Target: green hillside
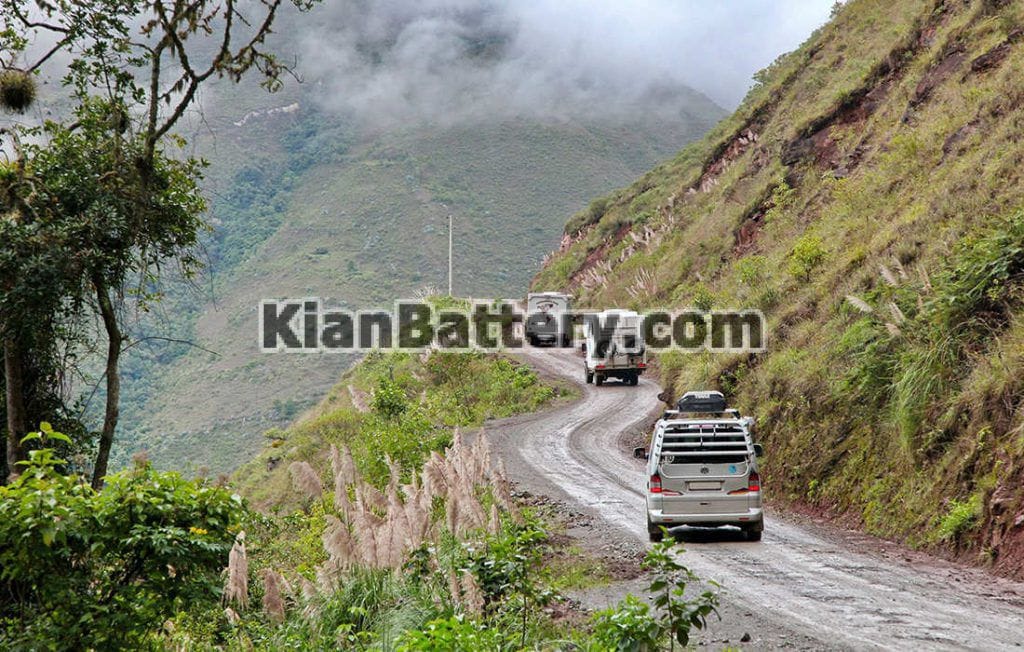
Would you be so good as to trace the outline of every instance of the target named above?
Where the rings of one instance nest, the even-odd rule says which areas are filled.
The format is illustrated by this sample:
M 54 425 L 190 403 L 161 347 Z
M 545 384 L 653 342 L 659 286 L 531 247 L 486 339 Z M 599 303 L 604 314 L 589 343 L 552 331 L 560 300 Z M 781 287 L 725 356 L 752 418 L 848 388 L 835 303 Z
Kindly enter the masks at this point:
M 337 115 L 320 111 L 301 88 L 270 97 L 240 88 L 227 88 L 209 103 L 217 109 L 198 132 L 199 151 L 208 152 L 214 227 L 208 250 L 213 275 L 198 291 L 174 296 L 151 326 L 173 338 L 189 337 L 205 350 L 163 343 L 136 353 L 128 377 L 147 381 L 127 383 L 124 424 L 133 424 L 118 437 L 121 459 L 144 447 L 157 465 L 230 470 L 257 454 L 266 428 L 284 425 L 321 398 L 353 360 L 345 355 L 308 356 L 260 355 L 257 349 L 256 307 L 262 298 L 323 296 L 353 308 L 386 306 L 427 286 L 444 287 L 447 281 L 447 213 L 455 215 L 455 291 L 463 296 L 518 296 L 539 267 L 544 253 L 558 244 L 563 216 L 585 205 L 591 196 L 616 188 L 702 134 L 723 114 L 713 103 L 693 92 L 681 94 L 676 118 L 638 116 L 628 121 L 575 123 L 508 120 L 441 129 L 422 127 L 371 134 L 359 131 Z
M 1024 121 L 1024 8 L 1020 3 L 851 0 L 805 44 L 758 75 L 759 83 L 737 112 L 672 160 L 575 216 L 565 230 L 572 240 L 533 281 L 535 288 L 567 287 L 592 306 L 762 308 L 770 320 L 768 352 L 760 355 L 663 355 L 660 360 L 662 379 L 673 391 L 718 386 L 756 417 L 767 450 L 767 483 L 774 498 L 846 518 L 871 532 L 980 559 L 1010 574 L 1024 571 L 1024 203 L 1022 125 Z

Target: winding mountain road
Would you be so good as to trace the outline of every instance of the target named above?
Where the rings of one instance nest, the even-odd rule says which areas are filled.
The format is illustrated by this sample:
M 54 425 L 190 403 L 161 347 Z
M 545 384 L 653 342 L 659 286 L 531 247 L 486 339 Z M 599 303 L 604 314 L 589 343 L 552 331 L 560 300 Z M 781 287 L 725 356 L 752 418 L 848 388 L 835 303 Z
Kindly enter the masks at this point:
M 798 524 L 769 511 L 762 543 L 744 542 L 738 530 L 682 530 L 678 536 L 684 543 L 683 562 L 702 578 L 716 580 L 722 587 L 722 623 L 715 629 L 735 646 L 744 632 L 752 639 L 740 644 L 745 649 L 886 649 L 909 650 L 958 649 L 995 650 L 1014 649 L 1024 645 L 1024 585 L 952 564 L 861 535 L 812 524 Z M 531 493 L 548 495 L 594 517 L 603 537 L 618 537 L 642 545 L 647 539 L 643 508 L 645 480 L 641 463 L 629 457 L 620 445 L 621 433 L 647 427 L 660 409 L 659 386 L 645 378 L 637 388 L 613 383 L 600 387 L 582 384 L 582 360 L 571 350 L 534 348 L 523 351 L 522 359 L 545 375 L 566 378 L 579 384 L 583 399 L 545 412 L 490 423 L 485 430 L 507 467 L 511 478 Z

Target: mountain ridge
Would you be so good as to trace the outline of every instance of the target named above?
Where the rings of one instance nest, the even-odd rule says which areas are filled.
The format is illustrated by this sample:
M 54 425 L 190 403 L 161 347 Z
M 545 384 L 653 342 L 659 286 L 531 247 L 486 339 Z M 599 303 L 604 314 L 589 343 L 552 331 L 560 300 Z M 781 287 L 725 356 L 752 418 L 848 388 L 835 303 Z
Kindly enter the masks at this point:
M 765 70 L 741 107 L 700 141 L 621 192 L 602 198 L 568 222 L 561 245 L 532 283 L 535 288 L 568 287 L 585 306 L 760 308 L 769 317 L 769 350 L 762 355 L 660 355 L 661 378 L 671 394 L 695 388 L 720 388 L 756 417 L 769 452 L 766 483 L 776 500 L 847 519 L 873 533 L 989 565 L 1012 576 L 1024 573 L 1024 498 L 1018 479 L 1024 471 L 1022 303 L 1022 151 L 1018 137 L 1024 101 L 1018 80 L 1024 65 L 1020 44 L 1024 13 L 1018 3 L 918 1 L 891 6 L 872 0 L 852 0 L 802 46 Z
M 677 119 L 640 116 L 630 121 L 539 121 L 522 119 L 439 128 L 416 127 L 373 133 L 317 107 L 314 98 L 290 92 L 259 104 L 234 87 L 220 101 L 238 108 L 241 116 L 210 116 L 212 136 L 198 145 L 217 144 L 210 176 L 216 230 L 211 245 L 213 302 L 207 298 L 183 316 L 167 315 L 161 328 L 190 335 L 199 348 L 161 345 L 141 354 L 162 362 L 161 366 L 141 364 L 128 376 L 150 378 L 126 399 L 124 423 L 133 426 L 119 437 L 119 459 L 144 447 L 157 465 L 230 470 L 260 451 L 264 429 L 284 426 L 301 411 L 316 404 L 355 357 L 346 355 L 258 356 L 255 311 L 260 299 L 321 296 L 352 308 L 389 307 L 396 298 L 413 296 L 421 287 L 446 285 L 447 213 L 455 214 L 456 293 L 480 296 L 512 296 L 524 287 L 541 262 L 541 253 L 558 241 L 562 216 L 602 190 L 614 188 L 710 127 L 722 111 L 695 92 L 684 93 Z M 195 294 L 178 298 L 195 303 Z M 268 108 L 294 107 L 273 113 Z

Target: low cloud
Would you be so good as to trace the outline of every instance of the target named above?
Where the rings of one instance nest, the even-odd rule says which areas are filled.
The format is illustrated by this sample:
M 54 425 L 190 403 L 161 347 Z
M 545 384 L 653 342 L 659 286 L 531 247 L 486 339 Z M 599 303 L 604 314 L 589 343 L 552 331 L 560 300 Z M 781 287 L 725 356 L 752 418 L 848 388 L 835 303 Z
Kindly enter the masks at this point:
M 326 106 L 377 121 L 455 122 L 474 118 L 517 117 L 569 119 L 658 110 L 676 111 L 693 103 L 684 99 L 694 88 L 727 109 L 735 107 L 750 87 L 752 74 L 802 42 L 828 18 L 831 0 L 737 0 L 713 3 L 696 0 L 640 0 L 633 2 L 588 0 L 343 0 L 321 5 L 301 21 L 309 24 L 299 45 L 302 70 Z

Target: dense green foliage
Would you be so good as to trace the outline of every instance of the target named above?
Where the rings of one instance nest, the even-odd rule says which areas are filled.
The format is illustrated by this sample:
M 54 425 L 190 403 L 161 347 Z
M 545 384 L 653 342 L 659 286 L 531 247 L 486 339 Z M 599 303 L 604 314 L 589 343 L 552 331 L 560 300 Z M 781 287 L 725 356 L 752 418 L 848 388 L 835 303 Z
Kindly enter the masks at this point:
M 110 476 L 101 493 L 63 473 L 51 447 L 68 439 L 47 425 L 30 439 L 38 445 L 20 478 L 0 492 L 0 646 L 51 649 L 85 648 L 280 649 L 526 650 L 571 644 L 589 650 L 649 648 L 620 647 L 642 626 L 657 646 L 699 625 L 714 606 L 713 594 L 704 593 L 691 602 L 682 591 L 695 578 L 674 560 L 671 543 L 662 545 L 646 562 L 655 573 L 650 589 L 664 594 L 663 607 L 652 611 L 632 597 L 617 608 L 571 624 L 555 620 L 547 608 L 563 601 L 558 592 L 594 581 L 595 562 L 548 533 L 544 522 L 530 510 L 517 515 L 497 506 L 510 504 L 494 487 L 476 486 L 474 492 L 492 515 L 485 527 L 452 529 L 451 507 L 439 496 L 427 504 L 439 529 L 432 539 L 385 566 L 352 563 L 328 572 L 329 526 L 359 506 L 339 507 L 338 496 L 304 496 L 304 509 L 263 515 L 245 511 L 241 499 L 202 480 L 188 481 L 175 473 L 157 473 L 141 460 L 134 469 Z M 344 378 L 348 384 L 374 383 L 366 411 L 332 404 L 333 425 L 346 422 L 353 429 L 340 432 L 311 431 L 304 436 L 354 447 L 355 461 L 367 479 L 389 493 L 389 512 L 397 485 L 382 456 L 399 463 L 413 488 L 427 454 L 451 442 L 451 431 L 440 416 L 453 390 L 470 408 L 455 417 L 461 425 L 474 425 L 486 415 L 538 408 L 556 394 L 532 373 L 499 356 L 435 353 L 429 356 L 374 355 Z M 230 588 L 221 601 L 222 585 L 234 586 L 235 561 L 224 574 L 229 549 L 247 559 L 242 576 L 249 600 L 239 603 Z M 294 433 L 270 432 L 272 451 L 294 441 Z M 291 460 L 318 462 L 311 440 L 307 459 L 292 451 Z M 294 494 L 286 488 L 277 505 L 295 504 Z M 357 480 L 352 489 L 366 497 L 367 487 Z M 395 542 L 378 538 L 376 545 L 385 548 Z M 345 411 L 352 422 L 338 421 Z
M 220 594 L 221 574 L 243 510 L 240 498 L 227 491 L 171 473 L 157 473 L 145 465 L 109 477 L 104 491 L 96 492 L 79 477 L 60 474 L 55 468 L 62 463 L 47 446 L 33 451 L 18 480 L 0 489 L 0 647 L 7 649 L 136 649 L 147 644 L 166 619 L 185 609 L 203 609 L 216 604 Z M 46 446 L 67 438 L 43 424 L 43 432 L 29 436 Z
M 19 442 L 32 423 L 69 414 L 67 409 L 49 413 L 54 398 L 64 400 L 69 377 L 76 375 L 73 353 L 105 345 L 104 408 L 92 478 L 93 487 L 102 487 L 120 415 L 120 357 L 129 339 L 129 311 L 145 311 L 159 294 L 162 268 L 176 266 L 180 277 L 187 281 L 199 265 L 195 252 L 207 204 L 199 189 L 203 160 L 182 150 L 186 141 L 174 130 L 212 78 L 226 78 L 238 83 L 251 69 L 259 73 L 263 89 L 276 90 L 287 69 L 264 44 L 283 5 L 306 11 L 316 0 L 270 0 L 244 16 L 235 5 L 201 0 L 170 10 L 161 3 L 90 2 L 13 0 L 0 6 L 0 95 L 4 109 L 22 112 L 35 100 L 35 79 L 46 71 L 61 88 L 47 95 L 46 120 L 0 127 L 3 150 L 12 152 L 0 173 L 0 244 L 0 332 L 5 360 L 3 389 L 6 403 L 5 476 L 25 456 Z M 103 327 L 91 329 L 90 316 Z

